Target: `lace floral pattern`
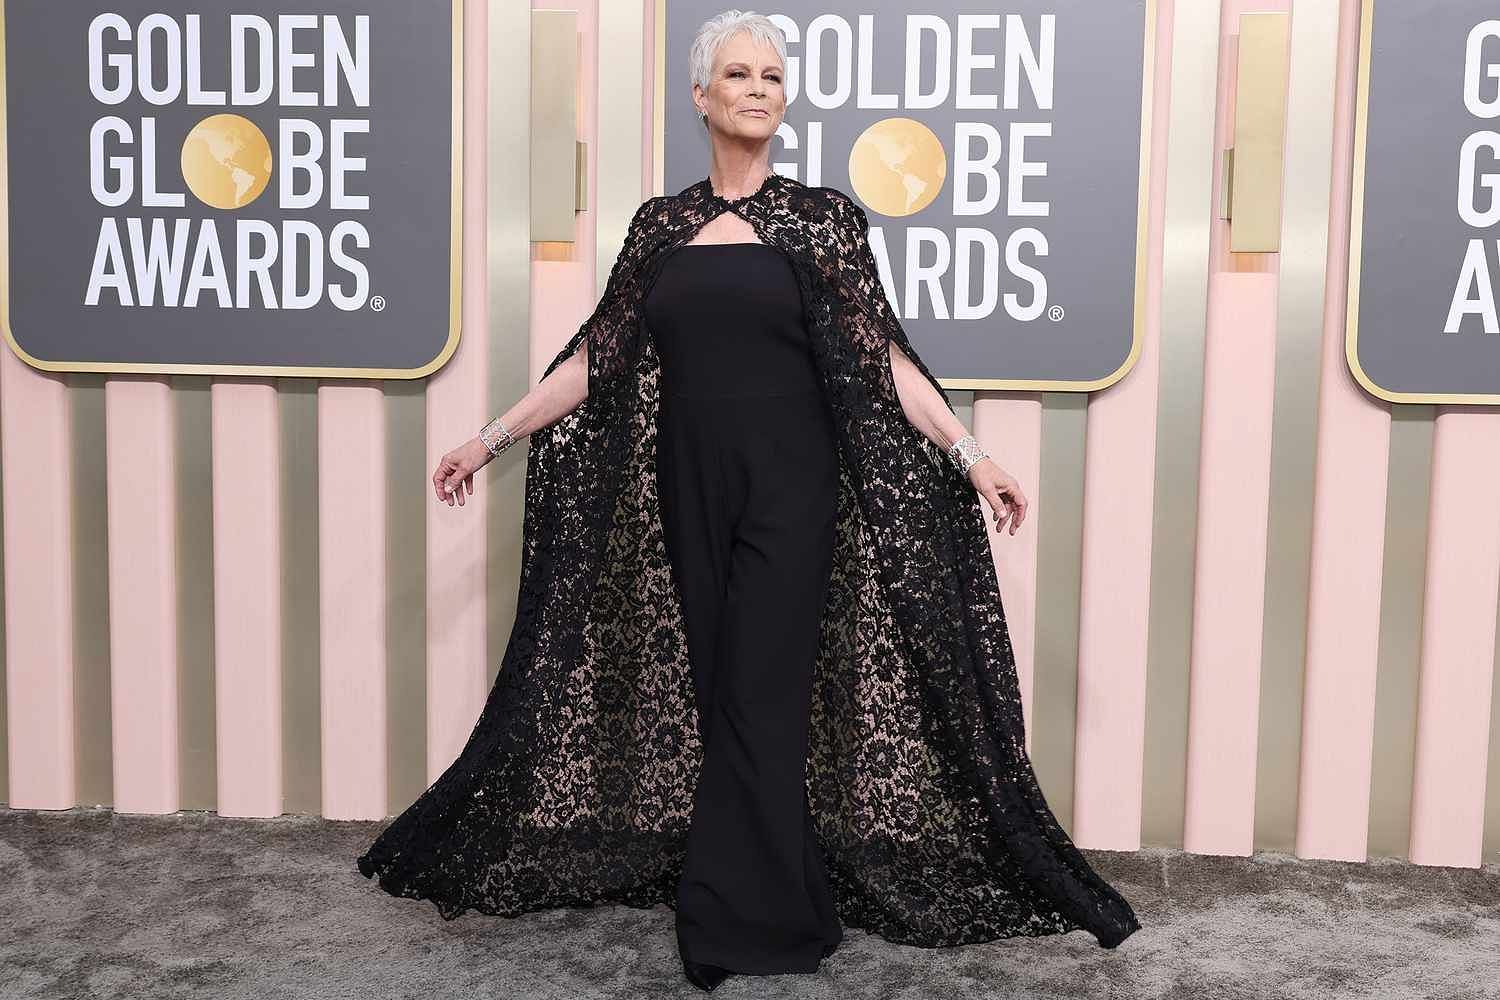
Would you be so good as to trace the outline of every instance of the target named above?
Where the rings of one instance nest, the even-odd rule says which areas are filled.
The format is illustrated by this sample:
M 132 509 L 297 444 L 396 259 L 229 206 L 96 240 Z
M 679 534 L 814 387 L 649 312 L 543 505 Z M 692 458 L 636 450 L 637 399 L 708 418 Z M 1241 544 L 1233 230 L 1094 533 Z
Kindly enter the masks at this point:
M 1025 750 L 1022 702 L 980 500 L 969 481 L 904 417 L 893 381 L 888 344 L 895 343 L 940 393 L 941 387 L 912 348 L 881 286 L 862 208 L 843 193 L 773 173 L 753 195 L 731 201 L 714 194 L 707 177 L 675 195 L 648 199 L 636 212 L 600 303 L 543 374 L 587 345 L 590 396 L 567 417 L 530 434 L 517 617 L 495 684 L 464 748 L 442 775 L 357 859 L 360 871 L 393 895 L 430 900 L 448 920 L 470 910 L 505 916 L 565 905 L 674 905 L 701 753 L 683 620 L 664 545 L 654 474 L 660 367 L 640 306 L 666 254 L 727 210 L 746 218 L 761 240 L 787 252 L 799 281 L 818 374 L 836 420 L 840 465 L 837 542 L 815 673 L 806 786 L 842 922 L 902 943 L 932 947 L 1085 929 L 1111 949 L 1140 926 L 1128 902 L 1094 872 L 1049 811 Z

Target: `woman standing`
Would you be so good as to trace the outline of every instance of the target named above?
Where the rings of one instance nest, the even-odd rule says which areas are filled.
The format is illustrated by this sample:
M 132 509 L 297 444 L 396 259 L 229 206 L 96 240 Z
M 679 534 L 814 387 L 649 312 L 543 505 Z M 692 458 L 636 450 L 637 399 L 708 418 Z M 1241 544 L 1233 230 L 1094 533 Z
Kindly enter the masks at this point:
M 495 687 L 459 759 L 358 860 L 391 894 L 430 899 L 448 919 L 470 909 L 506 915 L 561 905 L 672 905 L 685 975 L 710 991 L 730 973 L 811 972 L 842 940 L 841 920 L 899 942 L 935 946 L 1086 928 L 1112 948 L 1139 926 L 1130 905 L 1092 871 L 1048 811 L 1025 753 L 1019 689 L 978 498 L 988 502 L 996 531 L 1019 528 L 1028 506 L 1017 482 L 980 451 L 902 331 L 879 284 L 862 209 L 838 190 L 808 187 L 770 170 L 770 144 L 785 111 L 785 37 L 764 16 L 730 10 L 703 24 L 691 50 L 694 102 L 710 137 L 709 176 L 676 195 L 649 199 L 636 213 L 603 299 L 531 392 L 441 462 L 432 479 L 439 501 L 462 506 L 478 469 L 521 437 L 531 435 L 518 616 Z

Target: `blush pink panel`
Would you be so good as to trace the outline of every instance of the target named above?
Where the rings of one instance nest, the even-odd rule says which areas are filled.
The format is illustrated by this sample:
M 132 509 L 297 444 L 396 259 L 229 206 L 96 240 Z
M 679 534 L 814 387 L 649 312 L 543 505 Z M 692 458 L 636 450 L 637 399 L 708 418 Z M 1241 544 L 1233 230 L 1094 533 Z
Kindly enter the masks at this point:
M 432 782 L 453 762 L 471 731 L 487 695 L 486 632 L 486 516 L 488 491 L 476 480 L 476 493 L 450 508 L 433 494 L 430 478 L 442 455 L 476 436 L 490 416 L 487 397 L 488 327 L 486 258 L 487 9 L 484 3 L 464 4 L 463 106 L 462 333 L 455 355 L 428 379 L 426 395 L 428 479 L 411 487 L 423 490 L 427 505 L 427 774 Z
M 1438 407 L 1435 420 L 1411 823 L 1410 858 L 1417 863 L 1472 868 L 1480 865 L 1496 631 L 1495 616 L 1500 584 L 1500 469 L 1496 463 L 1496 444 L 1500 439 L 1500 407 Z
M 1086 421 L 1073 820 L 1072 837 L 1080 847 L 1130 851 L 1140 847 L 1157 415 L 1160 368 L 1160 329 L 1174 9 L 1173 0 L 1163 0 L 1158 9 L 1151 114 L 1146 300 L 1141 352 L 1135 364 L 1118 382 L 1089 396 Z
M 278 394 L 273 381 L 242 379 L 211 386 L 212 430 L 214 629 L 216 704 L 218 814 L 239 817 L 272 817 L 283 813 L 281 548 L 281 490 Z
M 1249 855 L 1253 848 L 1255 779 L 1275 359 L 1277 278 L 1275 274 L 1219 271 L 1209 273 L 1198 518 L 1193 596 L 1184 839 L 1184 849 L 1200 853 Z
M 322 383 L 317 391 L 319 507 L 318 531 L 320 628 L 319 649 L 322 816 L 334 819 L 380 819 L 387 815 L 386 595 L 387 485 L 384 393 L 379 382 Z
M 113 809 L 123 813 L 169 813 L 179 809 L 179 763 L 175 458 L 174 403 L 167 377 L 125 377 L 108 379 L 105 386 L 112 761 L 113 765 Z
M 65 809 L 77 805 L 74 705 L 73 584 L 72 480 L 70 462 L 58 458 L 71 452 L 69 409 L 66 376 L 40 372 L 24 363 L 7 344 L 0 349 L 0 465 L 3 469 L 7 715 L 9 805 L 14 808 Z
M 1363 861 L 1367 856 L 1386 509 L 1387 475 L 1391 417 L 1387 404 L 1368 395 L 1352 378 L 1345 359 L 1345 329 L 1353 135 L 1360 0 L 1342 0 L 1338 44 L 1326 292 L 1323 322 L 1317 422 L 1317 436 L 1295 853 L 1300 857 Z

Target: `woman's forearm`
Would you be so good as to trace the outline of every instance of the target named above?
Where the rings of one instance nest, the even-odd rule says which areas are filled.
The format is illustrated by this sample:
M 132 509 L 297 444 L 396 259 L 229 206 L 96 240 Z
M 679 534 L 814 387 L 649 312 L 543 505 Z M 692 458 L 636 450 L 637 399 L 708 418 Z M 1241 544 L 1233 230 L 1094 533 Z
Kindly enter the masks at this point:
M 969 432 L 950 409 L 943 398 L 894 341 L 889 344 L 893 377 L 903 411 L 909 422 L 931 441 L 945 451 L 956 441 Z
M 574 410 L 588 395 L 588 369 L 587 342 L 570 356 L 507 410 L 499 416 L 500 421 L 515 439 L 519 439 L 535 430 L 548 426 Z

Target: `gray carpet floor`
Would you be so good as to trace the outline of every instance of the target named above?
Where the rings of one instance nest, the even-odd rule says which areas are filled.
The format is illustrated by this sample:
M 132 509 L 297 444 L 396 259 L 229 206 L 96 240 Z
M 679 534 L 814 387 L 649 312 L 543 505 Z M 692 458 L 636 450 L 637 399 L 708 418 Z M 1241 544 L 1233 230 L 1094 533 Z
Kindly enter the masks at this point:
M 289 817 L 239 821 L 199 812 L 149 818 L 99 810 L 0 811 L 0 998 L 78 998 L 506 998 L 510 1000 L 705 996 L 682 978 L 668 906 L 568 908 L 508 919 L 472 913 L 446 923 L 428 901 L 392 898 L 359 874 L 353 861 L 383 824 Z M 1149 848 L 1136 853 L 1086 852 L 1099 871 L 1132 902 L 1144 927 L 1112 952 L 1084 932 L 937 949 L 897 945 L 853 928 L 815 975 L 733 976 L 711 994 L 716 998 L 1182 998 L 1187 999 L 1500 998 L 1500 865 L 1476 870 L 1417 866 L 1394 860 L 1353 863 L 1306 861 L 1273 852 L 1233 859 Z

